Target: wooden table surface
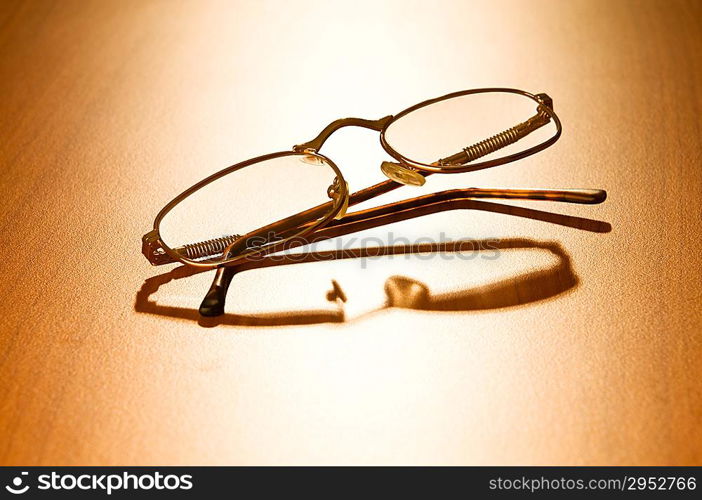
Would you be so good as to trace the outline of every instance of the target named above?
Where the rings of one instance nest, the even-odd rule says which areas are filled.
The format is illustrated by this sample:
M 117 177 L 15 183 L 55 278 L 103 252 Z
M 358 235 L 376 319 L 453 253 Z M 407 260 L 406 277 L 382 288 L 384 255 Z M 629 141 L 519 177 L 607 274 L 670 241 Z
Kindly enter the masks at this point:
M 0 333 L 0 463 L 16 465 L 92 464 L 696 464 L 702 464 L 702 328 L 699 243 L 702 226 L 702 3 L 697 1 L 357 2 L 42 1 L 0 3 L 0 198 L 2 247 Z M 557 145 L 526 160 L 474 173 L 432 177 L 421 191 L 405 188 L 381 201 L 454 187 L 603 187 L 610 195 L 602 206 L 560 205 L 548 202 L 508 203 L 550 213 L 460 210 L 395 224 L 371 235 L 385 238 L 462 238 L 500 242 L 495 258 L 406 257 L 320 262 L 250 271 L 234 278 L 226 315 L 217 322 L 198 320 L 197 309 L 213 273 L 184 277 L 182 270 L 150 266 L 140 253 L 140 236 L 149 230 L 156 212 L 173 196 L 206 175 L 235 162 L 309 140 L 330 121 L 347 115 L 376 119 L 445 92 L 489 86 L 508 86 L 551 95 L 565 128 Z M 386 158 L 373 131 L 345 128 L 324 146 L 356 190 L 380 179 L 379 163 Z M 349 297 L 343 306 L 326 298 L 333 278 Z M 401 290 L 429 289 L 429 299 L 416 301 Z

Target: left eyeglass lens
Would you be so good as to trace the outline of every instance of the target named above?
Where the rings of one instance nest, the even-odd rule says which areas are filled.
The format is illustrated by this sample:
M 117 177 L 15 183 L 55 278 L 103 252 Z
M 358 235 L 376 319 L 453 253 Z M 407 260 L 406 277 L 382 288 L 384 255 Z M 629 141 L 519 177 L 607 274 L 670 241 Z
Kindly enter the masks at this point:
M 189 259 L 201 262 L 225 262 L 269 244 L 290 239 L 301 234 L 305 227 L 329 216 L 338 205 L 329 193 L 338 182 L 336 172 L 322 157 L 298 154 L 288 154 L 248 165 L 225 174 L 186 197 L 164 216 L 159 226 L 159 232 L 163 242 Z M 237 239 L 227 256 L 222 251 Z
M 540 103 L 529 97 L 517 93 L 501 91 L 491 91 L 459 95 L 422 106 L 401 116 L 391 123 L 385 132 L 384 138 L 395 151 L 413 162 L 427 165 L 440 164 L 447 167 L 495 159 L 521 152 L 544 143 L 556 135 L 557 127 Z

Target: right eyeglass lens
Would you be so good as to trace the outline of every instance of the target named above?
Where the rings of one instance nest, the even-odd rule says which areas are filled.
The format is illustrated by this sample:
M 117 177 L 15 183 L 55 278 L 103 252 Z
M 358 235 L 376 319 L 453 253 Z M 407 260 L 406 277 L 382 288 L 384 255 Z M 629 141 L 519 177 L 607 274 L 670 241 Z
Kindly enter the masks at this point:
M 331 215 L 338 205 L 330 188 L 338 184 L 336 171 L 321 156 L 293 153 L 253 163 L 225 174 L 186 197 L 171 209 L 161 220 L 159 231 L 162 241 L 188 259 L 199 262 L 226 262 L 265 246 L 294 238 L 304 232 L 306 226 L 313 225 Z M 227 255 L 222 253 L 232 242 L 236 242 Z
M 496 159 L 524 151 L 547 141 L 556 135 L 557 129 L 554 120 L 549 118 L 537 101 L 526 96 L 509 92 L 492 91 L 457 96 L 423 106 L 404 115 L 394 121 L 385 132 L 385 139 L 389 146 L 406 158 L 416 163 L 430 165 L 440 162 L 446 167 Z

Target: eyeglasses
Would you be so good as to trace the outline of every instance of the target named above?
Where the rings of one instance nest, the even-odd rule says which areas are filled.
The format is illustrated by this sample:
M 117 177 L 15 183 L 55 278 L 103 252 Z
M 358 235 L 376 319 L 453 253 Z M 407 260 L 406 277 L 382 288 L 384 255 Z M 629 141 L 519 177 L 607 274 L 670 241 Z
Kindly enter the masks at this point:
M 526 189 L 472 188 L 443 191 L 351 213 L 347 209 L 405 185 L 422 186 L 431 174 L 469 172 L 504 164 L 532 155 L 554 144 L 560 137 L 562 129 L 550 96 L 508 88 L 488 88 L 461 91 L 419 103 L 397 114 L 374 120 L 347 118 L 333 121 L 311 141 L 295 146 L 291 150 L 260 156 L 226 168 L 193 185 L 168 203 L 157 215 L 152 230 L 142 237 L 142 252 L 152 265 L 178 262 L 201 269 L 219 268 L 213 286 L 200 309 L 202 315 L 221 315 L 228 284 L 236 265 L 295 247 L 393 222 L 392 214 L 413 217 L 457 207 L 455 201 L 480 198 L 540 200 L 590 204 L 600 203 L 606 199 L 606 191 L 594 189 Z M 325 142 L 337 129 L 354 126 L 380 131 L 380 144 L 395 161 L 383 161 L 379 167 L 388 180 L 352 193 L 341 171 L 333 161 L 319 152 Z

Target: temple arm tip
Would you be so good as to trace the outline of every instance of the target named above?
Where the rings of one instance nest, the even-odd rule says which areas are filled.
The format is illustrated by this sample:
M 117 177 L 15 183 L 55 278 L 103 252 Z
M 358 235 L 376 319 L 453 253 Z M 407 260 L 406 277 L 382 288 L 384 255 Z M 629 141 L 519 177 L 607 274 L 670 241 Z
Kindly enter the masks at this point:
M 583 190 L 579 190 L 584 195 L 579 201 L 583 203 L 594 204 L 599 204 L 605 201 L 607 197 L 607 193 L 605 190 L 597 189 L 587 189 Z
M 222 315 L 224 313 L 225 297 L 225 293 L 223 294 L 221 289 L 217 288 L 218 289 L 211 289 L 206 295 L 199 308 L 200 315 L 207 317 L 214 317 Z
M 200 306 L 199 312 L 202 316 L 209 317 L 215 317 L 224 314 L 227 292 L 232 279 L 236 271 L 230 267 L 221 267 L 217 269 L 215 277 L 211 286 Z

